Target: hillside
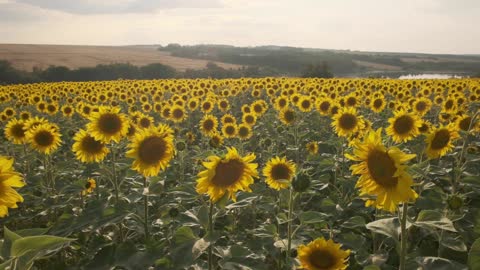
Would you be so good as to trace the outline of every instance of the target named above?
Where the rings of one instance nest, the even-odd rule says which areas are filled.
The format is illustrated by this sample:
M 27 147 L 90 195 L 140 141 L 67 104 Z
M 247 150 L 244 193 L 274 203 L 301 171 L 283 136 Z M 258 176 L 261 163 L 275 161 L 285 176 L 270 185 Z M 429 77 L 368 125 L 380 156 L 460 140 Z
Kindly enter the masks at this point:
M 158 46 L 92 46 L 48 45 L 8 44 L 0 44 L 0 60 L 7 60 L 17 69 L 28 71 L 32 71 L 34 67 L 44 69 L 50 66 L 64 66 L 73 69 L 84 67 L 93 67 L 99 64 L 129 63 L 133 65 L 140 66 L 155 63 L 159 63 L 170 66 L 179 71 L 184 71 L 187 69 L 203 69 L 209 61 L 200 59 L 193 59 L 171 56 L 169 52 L 157 50 Z M 239 68 L 239 65 L 214 62 L 219 66 L 227 69 L 232 68 Z

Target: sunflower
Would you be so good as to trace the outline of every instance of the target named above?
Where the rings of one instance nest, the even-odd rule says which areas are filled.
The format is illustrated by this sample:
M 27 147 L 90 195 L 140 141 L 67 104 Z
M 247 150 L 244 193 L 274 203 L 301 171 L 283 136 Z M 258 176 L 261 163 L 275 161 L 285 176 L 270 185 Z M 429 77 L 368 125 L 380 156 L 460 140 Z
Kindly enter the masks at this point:
M 296 112 L 292 109 L 287 107 L 280 111 L 279 114 L 278 119 L 279 117 L 280 121 L 286 125 L 293 125 L 297 118 L 297 116 Z
M 429 121 L 425 120 L 420 121 L 422 122 L 421 126 L 418 129 L 421 134 L 426 134 L 430 132 L 432 124 Z
M 173 157 L 174 153 L 173 132 L 171 128 L 165 125 L 162 125 L 158 127 L 152 127 L 148 129 L 139 130 L 135 135 L 129 145 L 129 149 L 125 156 L 135 159 L 132 164 L 132 168 L 146 177 L 158 175 L 159 172 L 165 170 L 169 164 L 170 161 Z
M 13 167 L 14 159 L 1 156 L 0 157 L 0 217 L 4 217 L 8 215 L 8 208 L 17 208 L 17 202 L 23 202 L 23 198 L 14 188 L 19 188 L 25 185 L 21 176 L 18 172 L 14 171 Z
M 240 190 L 242 191 L 251 192 L 250 185 L 254 183 L 254 177 L 258 177 L 257 164 L 253 162 L 255 158 L 255 154 L 251 153 L 243 157 L 239 155 L 236 149 L 232 147 L 227 149 L 228 151 L 224 157 L 214 156 L 210 156 L 207 162 L 203 162 L 205 170 L 198 173 L 198 176 L 196 190 L 198 194 L 208 194 L 212 202 L 216 202 L 225 195 L 226 195 L 236 201 L 236 192 Z
M 84 196 L 88 194 L 93 192 L 97 185 L 95 180 L 91 178 L 90 177 L 87 181 L 87 182 L 84 187 L 86 189 L 82 190 L 82 195 Z
M 456 120 L 456 125 L 458 130 L 468 131 L 473 130 L 475 130 L 475 123 L 472 123 L 472 117 L 468 115 L 463 115 Z
M 26 111 L 24 111 L 20 113 L 20 119 L 26 121 L 30 119 L 31 117 L 31 116 L 30 112 Z
M 148 115 L 141 114 L 136 121 L 137 125 L 141 128 L 148 128 L 154 125 L 154 121 L 153 117 L 152 117 Z
M 346 157 L 352 160 L 361 162 L 351 166 L 352 174 L 357 174 L 361 175 L 355 187 L 360 188 L 360 195 L 376 196 L 375 200 L 371 199 L 367 199 L 366 206 L 372 206 L 392 212 L 396 211 L 397 204 L 412 201 L 418 197 L 417 193 L 410 187 L 413 185 L 413 180 L 406 170 L 404 163 L 415 157 L 415 154 L 406 154 L 399 149 L 395 147 L 387 149 L 382 143 L 381 128 L 376 131 L 371 131 L 365 137 L 363 142 L 358 142 L 353 145 L 354 148 L 353 155 L 346 154 Z
M 170 108 L 170 119 L 176 123 L 178 123 L 182 122 L 187 118 L 187 114 L 185 109 L 183 106 L 175 105 Z
M 229 110 L 230 109 L 230 105 L 228 101 L 229 100 L 224 99 L 220 99 L 217 103 L 218 108 L 223 112 L 225 112 Z
M 214 108 L 214 103 L 210 100 L 206 99 L 208 100 L 206 100 L 201 104 L 201 108 L 202 112 L 204 112 L 206 114 L 210 113 Z
M 12 119 L 7 124 L 5 128 L 5 135 L 8 140 L 15 144 L 23 144 L 26 142 L 25 129 L 25 121 L 22 120 Z
M 237 136 L 242 140 L 246 140 L 252 137 L 252 130 L 250 126 L 246 124 L 243 123 L 238 126 Z
M 456 129 L 452 124 L 447 126 L 442 126 L 433 130 L 431 133 L 426 136 L 426 140 L 427 146 L 426 152 L 427 156 L 431 159 L 438 158 L 444 156 L 448 152 L 452 150 L 454 146 L 453 141 L 460 137 Z
M 419 129 L 422 125 L 421 121 L 415 114 L 407 112 L 403 110 L 394 112 L 394 116 L 388 119 L 389 125 L 386 130 L 386 133 L 393 138 L 394 141 L 398 143 L 408 141 L 419 135 Z
M 319 149 L 318 144 L 317 142 L 313 141 L 311 142 L 310 142 L 306 144 L 306 148 L 309 154 L 311 155 L 315 155 L 317 154 Z
M 72 117 L 75 111 L 73 107 L 69 105 L 65 105 L 61 107 L 61 110 L 64 117 Z
M 336 243 L 332 239 L 326 240 L 323 238 L 318 238 L 306 245 L 300 245 L 297 250 L 298 254 L 297 258 L 300 260 L 301 268 L 309 270 L 345 270 L 348 266 L 348 258 L 350 254 L 350 250 L 342 250 L 340 244 Z
M 311 96 L 302 96 L 298 102 L 297 105 L 300 111 L 305 112 L 309 112 L 311 111 L 313 107 L 313 103 L 310 97 Z
M 57 126 L 47 123 L 45 124 L 41 124 L 28 130 L 26 133 L 27 140 L 33 148 L 39 152 L 43 153 L 48 155 L 57 149 L 61 143 L 61 138 L 60 140 L 61 135 Z
M 233 138 L 237 135 L 238 129 L 237 125 L 235 124 L 230 124 L 232 123 L 228 124 L 227 124 L 222 127 L 222 133 L 225 138 Z
M 430 109 L 432 105 L 432 103 L 429 99 L 425 98 L 421 97 L 423 98 L 416 99 L 413 104 L 412 107 L 412 108 L 415 112 L 421 116 L 425 115 Z
M 218 125 L 218 121 L 216 117 L 210 114 L 206 114 L 202 119 L 200 122 L 200 130 L 204 135 L 209 136 L 213 135 L 217 130 Z
M 87 125 L 87 130 L 95 139 L 104 143 L 109 143 L 112 141 L 119 143 L 118 142 L 127 135 L 129 126 L 127 118 L 124 114 L 120 113 L 120 108 L 114 107 L 100 107 L 99 112 L 92 112 L 89 118 L 90 122 Z
M 333 101 L 331 99 L 327 98 L 322 98 L 316 101 L 316 108 L 318 112 L 322 115 L 329 115 Z
M 223 146 L 223 137 L 216 131 L 212 134 L 211 134 L 209 142 L 209 145 L 214 148 L 219 148 L 222 144 Z
M 39 125 L 44 124 L 48 124 L 48 120 L 47 120 L 44 118 L 35 116 L 35 117 L 30 118 L 30 119 L 25 121 L 24 126 L 24 130 L 27 131 L 33 128 L 34 128 Z
M 263 174 L 266 178 L 266 182 L 270 188 L 277 190 L 288 188 L 295 174 L 296 170 L 296 165 L 291 161 L 286 160 L 286 158 L 274 157 L 268 161 L 266 165 L 263 170 Z
M 226 114 L 221 117 L 221 121 L 222 125 L 228 124 L 229 123 L 236 124 L 237 122 L 236 118 L 232 115 L 230 114 Z
M 245 124 L 250 125 L 248 126 L 253 127 L 255 124 L 257 120 L 257 116 L 253 113 L 244 113 L 242 117 L 242 122 Z
M 82 162 L 86 163 L 101 162 L 108 155 L 109 151 L 105 144 L 97 140 L 86 132 L 86 131 L 82 129 L 77 132 L 74 137 L 74 143 L 72 149 L 76 156 L 76 158 Z
M 279 111 L 288 106 L 289 102 L 289 100 L 285 97 L 279 97 L 275 99 L 274 104 L 275 109 Z
M 370 105 L 371 110 L 377 113 L 381 112 L 386 107 L 386 103 L 384 97 L 382 96 L 380 96 L 374 99 L 373 100 Z
M 351 107 L 345 107 L 340 109 L 338 113 L 332 117 L 333 121 L 331 126 L 334 127 L 335 131 L 339 136 L 343 136 L 347 137 L 354 134 L 363 128 L 363 121 L 358 115 L 357 117 L 357 112 L 355 108 Z

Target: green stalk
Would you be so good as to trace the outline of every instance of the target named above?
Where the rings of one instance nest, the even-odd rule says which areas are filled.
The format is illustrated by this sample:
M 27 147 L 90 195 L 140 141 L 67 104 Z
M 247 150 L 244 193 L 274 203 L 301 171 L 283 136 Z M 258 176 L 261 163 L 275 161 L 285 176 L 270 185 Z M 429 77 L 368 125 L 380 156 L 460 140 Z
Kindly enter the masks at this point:
M 290 188 L 289 202 L 288 205 L 288 213 L 287 232 L 287 260 L 290 255 L 291 251 L 292 233 L 292 224 L 293 204 L 293 188 Z
M 404 201 L 403 206 L 402 212 L 401 227 L 401 244 L 400 259 L 400 263 L 399 270 L 405 270 L 406 268 L 406 263 L 407 243 L 407 235 L 406 225 L 407 219 L 408 203 Z
M 148 194 L 145 194 L 144 197 L 144 222 L 145 238 L 145 242 L 148 242 L 149 238 L 149 234 L 148 217 Z M 143 182 L 144 190 L 148 187 L 147 184 L 147 177 L 143 177 Z
M 213 224 L 213 219 L 214 203 L 210 200 L 209 214 L 208 227 L 208 232 L 210 235 L 211 238 L 212 236 L 214 231 Z M 208 248 L 208 269 L 211 270 L 213 269 L 213 246 L 211 242 Z

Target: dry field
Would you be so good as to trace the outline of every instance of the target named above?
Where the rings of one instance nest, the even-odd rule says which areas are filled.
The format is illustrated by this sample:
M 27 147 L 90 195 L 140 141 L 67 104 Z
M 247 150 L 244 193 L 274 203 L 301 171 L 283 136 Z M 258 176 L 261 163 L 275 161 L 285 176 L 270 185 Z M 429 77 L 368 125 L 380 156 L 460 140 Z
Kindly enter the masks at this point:
M 0 59 L 10 61 L 15 68 L 23 70 L 30 71 L 35 67 L 43 69 L 51 65 L 64 66 L 73 69 L 81 67 L 92 67 L 100 64 L 129 63 L 140 66 L 155 63 L 160 63 L 171 66 L 180 71 L 190 68 L 193 69 L 200 69 L 205 67 L 208 61 L 203 60 L 183 58 L 171 56 L 168 52 L 158 51 L 155 46 L 88 46 L 50 45 L 35 45 L 13 44 L 0 44 Z M 241 67 L 238 65 L 216 62 L 215 63 L 224 68 L 236 68 Z

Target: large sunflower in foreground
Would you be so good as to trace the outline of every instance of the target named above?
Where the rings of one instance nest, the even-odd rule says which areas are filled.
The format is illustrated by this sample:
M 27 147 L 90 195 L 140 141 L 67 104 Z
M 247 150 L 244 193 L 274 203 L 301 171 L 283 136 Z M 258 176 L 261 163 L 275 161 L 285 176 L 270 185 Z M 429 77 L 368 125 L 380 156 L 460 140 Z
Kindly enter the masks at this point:
M 17 192 L 14 188 L 19 188 L 25 185 L 20 174 L 14 171 L 13 167 L 14 160 L 6 157 L 0 156 L 0 217 L 5 217 L 8 213 L 8 208 L 17 208 L 17 202 L 23 202 L 23 197 L 17 193 Z
M 413 113 L 409 113 L 403 110 L 398 111 L 394 112 L 394 117 L 388 119 L 389 125 L 386 130 L 387 135 L 391 136 L 393 140 L 397 143 L 405 142 L 410 140 L 419 135 L 419 129 L 422 125 L 422 121 Z
M 7 139 L 15 144 L 21 144 L 25 143 L 26 139 L 25 132 L 25 121 L 16 119 L 11 119 L 7 124 L 5 128 L 5 135 Z
M 350 250 L 342 250 L 340 244 L 336 243 L 332 239 L 326 240 L 323 238 L 319 238 L 306 245 L 300 245 L 298 248 L 298 258 L 301 264 L 301 268 L 309 270 L 345 270 L 348 266 L 348 258 L 350 254 Z
M 105 144 L 97 140 L 90 135 L 84 130 L 79 130 L 74 137 L 74 143 L 72 149 L 76 156 L 76 158 L 82 162 L 89 163 L 102 161 L 107 155 L 109 151 Z
M 335 131 L 339 136 L 343 136 L 347 137 L 354 134 L 363 128 L 363 120 L 358 116 L 355 108 L 351 107 L 344 107 L 336 114 L 332 117 L 333 121 L 331 126 L 334 127 Z
M 361 162 L 351 166 L 352 174 L 359 174 L 360 176 L 355 187 L 360 188 L 360 195 L 373 196 L 377 198 L 367 200 L 366 206 L 372 206 L 392 212 L 396 210 L 397 204 L 412 201 L 418 197 L 417 193 L 410 187 L 413 185 L 413 180 L 406 170 L 407 166 L 403 164 L 415 157 L 415 154 L 406 154 L 396 147 L 392 147 L 388 149 L 382 144 L 382 129 L 375 131 L 370 131 L 363 142 L 358 142 L 354 144 L 354 148 L 353 155 L 346 154 L 346 157 L 352 160 Z
M 277 190 L 288 188 L 295 174 L 296 169 L 296 165 L 291 161 L 286 160 L 286 158 L 274 157 L 268 161 L 266 165 L 263 170 L 263 174 L 266 178 L 266 182 L 270 188 Z
M 98 112 L 92 112 L 89 117 L 90 123 L 87 124 L 87 130 L 89 134 L 97 140 L 105 143 L 109 143 L 113 141 L 118 143 L 121 139 L 127 135 L 129 126 L 128 120 L 126 116 L 120 112 L 120 108 L 116 107 L 100 107 Z
M 452 142 L 460 136 L 453 124 L 446 126 L 442 126 L 433 130 L 431 133 L 426 136 L 426 141 L 427 145 L 426 152 L 427 156 L 431 159 L 436 158 L 443 156 L 448 152 L 452 150 L 454 146 Z
M 203 162 L 203 166 L 207 169 L 198 173 L 198 176 L 196 189 L 199 194 L 208 194 L 212 202 L 215 202 L 222 198 L 226 193 L 228 197 L 236 201 L 236 192 L 240 190 L 244 191 L 251 192 L 250 185 L 254 183 L 253 177 L 257 177 L 258 175 L 257 169 L 258 165 L 256 163 L 252 163 L 256 157 L 253 153 L 247 155 L 243 157 L 239 155 L 235 148 L 228 148 L 228 152 L 224 157 L 214 156 L 209 156 L 209 161 Z
M 135 159 L 132 164 L 132 168 L 146 177 L 158 175 L 159 172 L 165 170 L 168 166 L 174 154 L 173 132 L 171 128 L 165 125 L 140 130 L 136 133 L 128 147 L 129 149 L 125 156 Z
M 40 152 L 48 155 L 57 149 L 61 143 L 61 138 L 60 140 L 61 135 L 58 127 L 49 123 L 41 124 L 33 128 L 29 129 L 26 133 L 26 137 L 32 148 Z

